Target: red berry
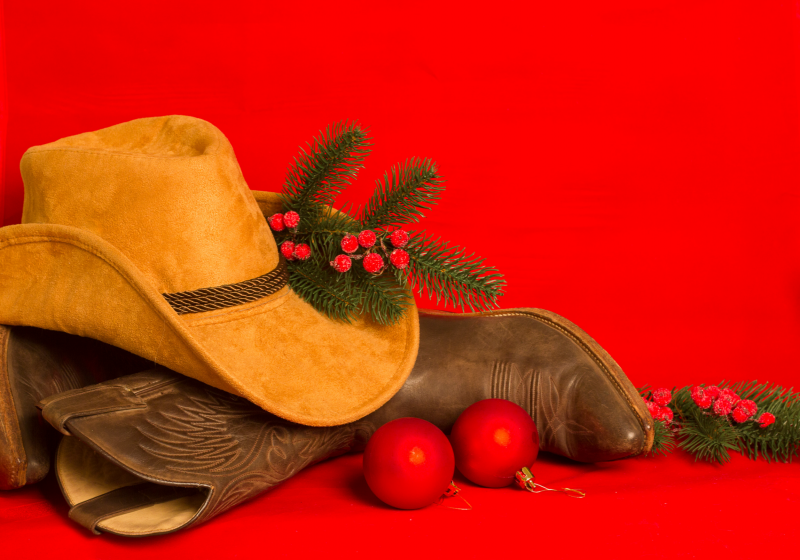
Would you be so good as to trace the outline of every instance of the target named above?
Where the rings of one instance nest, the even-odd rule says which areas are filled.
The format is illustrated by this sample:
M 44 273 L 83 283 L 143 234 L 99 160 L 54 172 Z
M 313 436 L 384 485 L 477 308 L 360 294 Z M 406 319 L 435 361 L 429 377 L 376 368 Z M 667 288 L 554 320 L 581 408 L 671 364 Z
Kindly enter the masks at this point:
M 293 254 L 295 247 L 294 242 L 288 240 L 283 242 L 280 246 L 280 251 L 283 256 L 288 260 L 294 260 Z
M 291 228 L 295 228 L 299 225 L 300 218 L 298 213 L 294 211 L 289 211 L 284 214 L 283 218 L 283 222 L 286 227 Z
M 651 415 L 654 419 L 658 419 L 658 416 L 660 412 L 660 407 L 655 402 L 651 401 L 647 401 L 646 404 L 647 408 Z
M 774 415 L 770 413 L 766 412 L 760 416 L 758 420 L 760 428 L 765 428 L 774 423 L 776 419 Z
M 758 410 L 758 407 L 754 401 L 750 400 L 743 400 L 737 405 L 745 410 L 748 414 L 748 418 L 754 416 Z
M 403 230 L 395 230 L 390 236 L 390 240 L 393 246 L 399 248 L 404 246 L 408 243 L 409 239 L 408 233 Z
M 376 240 L 376 235 L 373 231 L 369 230 L 363 230 L 358 236 L 358 241 L 362 248 L 370 248 L 375 244 Z
M 348 234 L 344 236 L 341 242 L 341 249 L 347 253 L 352 253 L 358 249 L 359 243 L 355 235 Z
M 277 212 L 268 218 L 268 223 L 273 231 L 282 231 L 285 229 L 284 218 L 283 214 Z
M 694 386 L 691 390 L 691 395 L 693 400 L 698 407 L 702 409 L 708 408 L 712 404 L 712 400 L 710 396 L 704 392 L 703 388 L 698 386 Z
M 351 269 L 352 263 L 351 258 L 346 255 L 338 255 L 330 264 L 336 271 L 342 273 L 346 272 Z
M 294 249 L 293 256 L 298 259 L 302 261 L 306 260 L 310 257 L 311 253 L 309 245 L 305 244 L 297 244 Z
M 664 406 L 660 407 L 660 411 L 659 411 L 657 419 L 660 420 L 666 424 L 670 424 L 674 417 L 673 411 L 668 407 Z
M 703 388 L 698 385 L 694 385 L 696 386 L 692 386 L 690 390 L 690 394 L 693 399 L 696 397 L 694 396 L 700 394 L 702 395 L 704 393 Z
M 370 253 L 364 257 L 363 262 L 364 269 L 368 272 L 375 274 L 380 272 L 384 268 L 384 263 L 383 259 L 379 254 L 375 253 Z
M 671 393 L 668 389 L 664 388 L 660 388 L 653 391 L 652 395 L 655 402 L 662 407 L 667 405 L 671 399 Z
M 749 411 L 748 407 L 743 407 L 740 405 L 733 410 L 732 417 L 737 423 L 742 423 L 748 420 L 752 415 Z
M 731 401 L 732 406 L 736 406 L 741 400 L 741 398 L 735 392 L 730 389 L 726 388 L 720 392 L 719 398 L 725 399 Z
M 712 400 L 714 400 L 718 398 L 720 394 L 720 389 L 716 386 L 709 386 L 703 388 L 703 392 L 709 396 Z
M 723 398 L 718 398 L 714 403 L 713 407 L 714 413 L 720 416 L 724 416 L 729 415 L 733 407 L 733 404 L 731 400 Z
M 401 249 L 394 249 L 390 255 L 390 261 L 392 265 L 399 269 L 403 269 L 407 267 L 409 263 L 410 259 L 408 253 Z

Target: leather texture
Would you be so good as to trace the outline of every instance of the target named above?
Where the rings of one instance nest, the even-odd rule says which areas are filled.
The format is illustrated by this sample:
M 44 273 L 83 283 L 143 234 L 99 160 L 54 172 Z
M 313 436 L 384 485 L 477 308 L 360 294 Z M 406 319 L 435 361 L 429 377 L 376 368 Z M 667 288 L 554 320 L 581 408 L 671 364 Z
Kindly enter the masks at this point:
M 375 427 L 364 421 L 336 427 L 309 427 L 285 421 L 240 398 L 165 369 L 156 369 L 127 376 L 97 385 L 52 396 L 41 403 L 43 415 L 74 437 L 65 437 L 60 445 L 56 465 L 59 483 L 71 508 L 70 517 L 91 530 L 134 536 L 166 533 L 205 521 L 283 481 L 310 464 L 363 446 Z M 100 406 L 98 395 L 105 395 L 115 410 Z M 174 487 L 192 490 L 174 493 Z
M 39 482 L 50 469 L 52 430 L 40 418 L 35 404 L 48 396 L 137 372 L 152 366 L 151 362 L 120 349 L 91 339 L 30 327 L 0 327 L 0 440 L 0 489 L 12 489 Z

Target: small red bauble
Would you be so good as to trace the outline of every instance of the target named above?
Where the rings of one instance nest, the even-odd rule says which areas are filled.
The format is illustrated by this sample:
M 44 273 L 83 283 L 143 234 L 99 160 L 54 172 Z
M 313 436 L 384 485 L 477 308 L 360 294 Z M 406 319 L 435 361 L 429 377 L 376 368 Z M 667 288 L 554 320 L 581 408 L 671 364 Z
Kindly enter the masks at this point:
M 341 249 L 347 253 L 351 253 L 357 250 L 359 245 L 358 240 L 354 235 L 348 234 L 341 240 Z
M 277 231 L 282 231 L 285 229 L 284 220 L 283 214 L 277 212 L 268 218 L 268 223 L 272 230 Z
M 300 219 L 299 214 L 294 211 L 288 211 L 283 216 L 283 222 L 285 227 L 292 228 L 296 228 L 299 223 Z
M 379 254 L 375 253 L 370 253 L 364 257 L 363 262 L 364 269 L 368 272 L 373 273 L 379 273 L 384 266 L 384 262 L 383 259 Z
M 395 249 L 390 255 L 390 261 L 392 265 L 399 269 L 405 269 L 408 265 L 410 261 L 409 256 L 407 252 L 401 249 Z
M 342 273 L 346 272 L 351 269 L 352 263 L 351 258 L 346 255 L 338 255 L 330 264 L 336 271 Z
M 376 240 L 376 235 L 373 231 L 369 230 L 363 230 L 358 236 L 358 241 L 361 246 L 365 248 L 370 248 L 375 244 Z
M 288 260 L 294 260 L 293 254 L 295 247 L 294 242 L 288 240 L 283 242 L 280 246 L 280 251 L 283 256 Z
M 653 391 L 652 396 L 654 401 L 660 406 L 666 406 L 670 402 L 671 398 L 671 393 L 668 389 L 664 388 L 660 388 Z
M 462 413 L 454 424 L 450 437 L 455 455 L 456 465 L 461 473 L 474 483 L 488 487 L 504 487 L 514 482 L 517 471 L 524 467 L 531 467 L 536 459 L 539 449 L 539 438 L 537 429 L 533 421 L 524 409 L 512 402 L 501 399 L 486 399 L 473 404 Z
M 409 239 L 408 233 L 403 230 L 396 230 L 390 234 L 390 240 L 393 246 L 399 248 L 404 246 L 408 243 Z
M 435 426 L 429 422 L 416 418 L 401 418 L 390 422 L 379 428 L 369 440 L 363 455 L 363 472 L 368 485 L 378 498 L 389 505 L 402 509 L 417 509 L 430 505 L 445 493 L 453 477 L 455 465 L 453 450 L 446 436 Z
M 305 244 L 297 244 L 294 249 L 293 256 L 300 260 L 305 260 L 310 257 L 311 253 L 309 245 Z

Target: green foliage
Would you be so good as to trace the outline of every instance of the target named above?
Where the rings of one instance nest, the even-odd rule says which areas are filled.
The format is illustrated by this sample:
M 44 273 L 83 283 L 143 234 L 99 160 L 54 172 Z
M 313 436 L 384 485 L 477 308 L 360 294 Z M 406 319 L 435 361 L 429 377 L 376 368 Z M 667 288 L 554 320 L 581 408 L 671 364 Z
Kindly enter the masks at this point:
M 654 441 L 650 453 L 655 454 L 666 455 L 673 452 L 676 445 L 674 436 L 671 430 L 661 421 L 654 421 Z
M 356 123 L 342 122 L 329 127 L 318 135 L 300 154 L 289 169 L 282 194 L 284 211 L 294 210 L 300 214 L 300 224 L 297 229 L 274 233 L 279 246 L 286 239 L 310 245 L 312 257 L 306 262 L 289 261 L 289 283 L 293 290 L 316 309 L 336 319 L 350 322 L 363 312 L 380 324 L 390 324 L 399 320 L 413 301 L 407 291 L 414 286 L 430 298 L 465 309 L 482 310 L 495 305 L 505 283 L 496 269 L 484 266 L 483 259 L 426 234 L 410 232 L 410 241 L 403 249 L 408 252 L 410 263 L 406 270 L 397 270 L 387 262 L 393 248 L 387 238 L 396 227 L 418 221 L 438 200 L 445 187 L 433 160 L 413 158 L 392 167 L 377 184 L 375 191 L 362 212 L 346 204 L 340 212 L 332 208 L 333 201 L 354 179 L 369 151 L 370 141 L 365 131 Z M 375 246 L 352 254 L 353 265 L 349 272 L 337 273 L 330 264 L 342 251 L 340 243 L 345 235 L 358 233 L 365 229 L 374 230 L 379 239 Z M 371 252 L 380 254 L 387 266 L 377 274 L 369 274 L 358 261 Z
M 414 233 L 405 249 L 410 256 L 409 275 L 421 294 L 426 293 L 427 297 L 438 302 L 443 301 L 463 310 L 467 307 L 471 310 L 479 310 L 495 306 L 497 298 L 502 294 L 505 281 L 500 273 L 493 267 L 485 266 L 483 258 L 471 254 L 467 255 L 465 249 L 455 246 L 450 246 L 448 242 L 420 233 Z
M 653 451 L 665 454 L 672 451 L 677 439 L 677 446 L 692 454 L 696 459 L 723 464 L 730 460 L 730 452 L 739 452 L 754 460 L 762 457 L 769 461 L 791 462 L 800 452 L 800 393 L 773 384 L 754 381 L 731 384 L 724 381 L 717 385 L 720 389 L 730 388 L 744 400 L 753 400 L 759 409 L 754 418 L 740 424 L 732 420 L 730 416 L 718 416 L 709 409 L 701 409 L 692 400 L 689 386 L 674 391 L 670 405 L 675 415 L 671 430 L 658 421 L 654 421 L 656 430 Z M 762 429 L 756 420 L 766 411 L 776 416 L 776 423 Z M 674 435 L 672 448 L 668 444 L 663 429 Z M 649 387 L 640 388 L 640 393 L 646 399 L 650 398 Z M 659 450 L 655 449 L 660 440 Z
M 404 163 L 393 166 L 389 173 L 385 173 L 382 181 L 378 181 L 373 195 L 367 204 L 361 217 L 362 226 L 366 229 L 380 228 L 392 225 L 396 226 L 418 221 L 438 200 L 444 190 L 443 179 L 438 175 L 436 163 L 429 159 L 412 158 Z

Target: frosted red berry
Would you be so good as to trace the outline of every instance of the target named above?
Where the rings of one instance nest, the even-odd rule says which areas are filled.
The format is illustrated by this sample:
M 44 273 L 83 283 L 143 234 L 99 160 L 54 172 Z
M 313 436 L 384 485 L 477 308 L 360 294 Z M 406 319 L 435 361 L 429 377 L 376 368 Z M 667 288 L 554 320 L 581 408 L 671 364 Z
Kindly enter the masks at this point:
M 271 229 L 277 232 L 285 230 L 284 218 L 283 214 L 277 212 L 268 218 L 268 223 Z
M 695 404 L 702 409 L 707 409 L 712 405 L 713 401 L 710 396 L 705 394 L 701 394 L 696 398 L 694 400 Z
M 720 392 L 719 398 L 724 399 L 731 401 L 732 405 L 735 406 L 741 401 L 741 397 L 738 396 L 735 392 L 730 389 L 726 388 Z
M 352 263 L 351 258 L 347 255 L 338 255 L 330 264 L 336 271 L 342 273 L 346 272 L 351 269 Z
M 283 216 L 283 222 L 286 227 L 291 228 L 295 228 L 299 225 L 300 217 L 298 213 L 294 211 L 288 211 Z
M 341 242 L 341 249 L 347 253 L 352 253 L 357 250 L 359 246 L 358 240 L 355 235 L 348 234 L 344 236 Z
M 310 246 L 306 244 L 297 244 L 294 249 L 293 256 L 297 259 L 303 261 L 309 258 L 311 254 Z
M 396 230 L 390 234 L 390 240 L 393 246 L 399 248 L 403 247 L 407 244 L 409 240 L 409 236 L 407 232 L 403 230 Z
M 294 253 L 295 246 L 294 242 L 288 240 L 283 242 L 280 246 L 280 251 L 284 258 L 288 260 L 294 260 L 293 251 Z
M 405 269 L 408 265 L 410 261 L 409 256 L 407 252 L 401 249 L 394 249 L 390 255 L 390 261 L 392 265 L 399 269 Z
M 720 389 L 716 386 L 708 386 L 703 388 L 703 392 L 707 395 L 713 400 L 718 398 L 720 394 Z
M 654 402 L 661 406 L 666 406 L 670 402 L 671 398 L 671 393 L 668 389 L 664 388 L 660 388 L 653 391 L 652 395 Z
M 766 412 L 760 416 L 758 420 L 760 428 L 765 428 L 774 423 L 776 419 L 774 415 L 770 413 Z
M 754 401 L 750 400 L 742 400 L 738 405 L 738 407 L 743 408 L 748 414 L 748 418 L 754 416 L 758 410 L 758 407 Z
M 714 403 L 713 407 L 714 413 L 720 416 L 724 416 L 729 415 L 733 407 L 733 404 L 731 400 L 724 398 L 718 398 Z
M 704 394 L 703 388 L 697 385 L 693 386 L 692 386 L 690 390 L 690 394 L 693 399 L 695 398 L 695 395 L 700 394 L 700 395 Z
M 752 415 L 749 411 L 748 407 L 743 407 L 740 405 L 733 410 L 732 415 L 733 420 L 738 423 L 742 423 L 748 420 Z
M 651 415 L 654 419 L 658 419 L 658 416 L 660 412 L 660 407 L 655 402 L 651 401 L 647 401 L 646 404 L 647 408 Z
M 358 234 L 358 243 L 364 248 L 369 248 L 375 245 L 376 239 L 376 235 L 373 231 L 369 230 L 365 230 Z
M 670 424 L 672 422 L 674 415 L 672 410 L 669 407 L 663 406 L 659 410 L 657 419 L 660 420 L 666 424 Z
M 363 262 L 364 269 L 368 272 L 373 273 L 377 273 L 381 271 L 384 267 L 384 263 L 383 259 L 379 254 L 375 253 L 370 253 L 364 257 Z

